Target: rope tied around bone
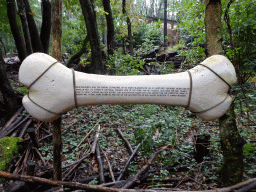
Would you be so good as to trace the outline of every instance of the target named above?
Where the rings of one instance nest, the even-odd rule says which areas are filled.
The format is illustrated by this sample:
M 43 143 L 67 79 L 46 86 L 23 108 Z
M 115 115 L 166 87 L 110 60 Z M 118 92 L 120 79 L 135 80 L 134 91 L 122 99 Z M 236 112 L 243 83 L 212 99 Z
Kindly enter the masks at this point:
M 45 73 L 57 63 L 60 61 L 55 61 L 55 62 L 51 64 L 47 69 L 46 67 L 46 70 L 31 83 L 28 87 L 28 89 L 30 89 L 32 85 L 36 83 Z M 75 72 L 72 68 L 71 71 L 72 69 L 73 82 L 74 98 L 75 107 L 77 108 L 77 103 L 76 88 L 75 76 Z M 61 115 L 61 113 L 57 113 L 49 110 L 38 104 L 34 101 L 31 98 L 29 94 L 29 93 L 27 94 L 30 101 L 40 108 L 50 113 L 58 115 Z
M 199 113 L 203 113 L 208 111 L 220 105 L 225 102 L 229 95 L 227 94 L 225 98 L 219 103 L 207 109 L 200 111 L 197 112 L 189 110 L 191 111 L 191 112 L 196 114 Z M 231 89 L 231 85 L 223 78 L 213 70 L 209 67 L 201 63 L 197 65 L 200 65 L 208 69 L 221 79 L 221 80 L 229 86 L 229 90 Z M 190 71 L 188 71 L 189 76 L 190 80 L 190 90 L 188 104 L 186 108 L 189 108 L 191 100 L 192 90 L 192 76 Z

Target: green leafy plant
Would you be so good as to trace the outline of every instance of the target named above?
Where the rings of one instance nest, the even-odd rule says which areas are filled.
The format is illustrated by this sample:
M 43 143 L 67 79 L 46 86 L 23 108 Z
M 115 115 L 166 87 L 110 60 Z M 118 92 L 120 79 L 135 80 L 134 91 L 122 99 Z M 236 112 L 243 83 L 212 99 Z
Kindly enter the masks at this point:
M 106 61 L 106 65 L 109 71 L 114 74 L 119 75 L 135 75 L 140 73 L 140 69 L 142 69 L 144 62 L 145 61 L 136 57 L 134 59 L 131 55 L 127 54 L 122 54 L 121 52 L 117 51 L 115 51 L 113 55 Z

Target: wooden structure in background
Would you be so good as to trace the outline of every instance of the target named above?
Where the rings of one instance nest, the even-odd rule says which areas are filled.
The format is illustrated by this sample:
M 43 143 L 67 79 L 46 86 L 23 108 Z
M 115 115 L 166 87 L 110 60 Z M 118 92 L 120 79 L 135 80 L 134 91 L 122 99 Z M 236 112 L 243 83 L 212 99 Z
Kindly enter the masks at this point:
M 173 20 L 167 19 L 167 34 L 168 38 L 167 43 L 168 46 L 173 46 L 179 43 L 179 31 L 175 28 L 177 28 L 177 23 L 179 23 L 175 20 Z M 164 30 L 163 23 L 164 23 L 164 19 L 162 18 L 153 17 L 147 16 L 146 18 L 149 23 L 153 22 L 154 21 L 158 21 L 160 19 L 162 22 L 162 30 Z

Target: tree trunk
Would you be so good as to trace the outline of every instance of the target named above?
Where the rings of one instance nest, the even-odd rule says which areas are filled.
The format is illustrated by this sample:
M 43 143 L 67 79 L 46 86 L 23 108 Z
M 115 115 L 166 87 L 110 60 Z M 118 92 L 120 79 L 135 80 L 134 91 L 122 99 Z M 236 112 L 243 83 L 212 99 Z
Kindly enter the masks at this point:
M 103 0 L 104 11 L 108 13 L 107 15 L 106 13 L 107 29 L 107 44 L 108 54 L 112 55 L 115 47 L 114 40 L 115 33 L 114 29 L 114 25 L 112 13 L 110 2 L 110 0 Z
M 17 105 L 17 98 L 8 80 L 6 72 L 4 65 L 3 54 L 2 56 L 2 51 L 0 48 L 0 91 L 2 94 L 4 103 L 4 107 L 6 118 L 7 119 L 9 119 L 15 113 L 18 106 Z
M 34 20 L 32 11 L 29 4 L 28 0 L 23 0 L 23 1 L 25 5 L 26 15 L 28 23 L 29 29 L 31 40 L 33 51 L 34 52 L 44 52 L 44 51 L 39 35 L 36 24 Z
M 130 53 L 133 57 L 133 48 L 132 33 L 131 24 L 130 19 L 126 11 L 126 0 L 123 0 L 122 3 L 122 12 L 124 16 L 126 16 L 127 19 L 126 20 L 128 28 L 128 33 L 129 49 Z
M 70 57 L 66 64 L 66 67 L 70 68 L 72 63 L 73 63 L 74 60 L 78 58 L 84 53 L 85 53 L 85 52 L 87 48 L 87 46 L 89 39 L 88 35 L 87 35 L 80 50 L 75 54 Z
M 236 117 L 234 111 L 234 102 L 226 114 L 219 119 L 219 127 L 220 131 L 221 147 L 223 151 L 223 162 L 221 172 L 221 186 L 229 186 L 237 183 L 242 181 L 243 171 L 243 150 L 242 152 L 243 144 L 243 139 L 241 138 L 237 129 L 236 121 Z M 207 55 L 208 57 L 212 55 L 223 54 L 221 43 L 221 0 L 205 0 L 205 27 L 206 33 Z
M 221 171 L 221 186 L 225 187 L 233 185 L 242 181 L 243 175 L 244 166 L 243 163 L 243 150 L 244 140 L 240 135 L 237 128 L 236 123 L 236 117 L 234 111 L 234 104 L 233 102 L 230 108 L 225 115 L 220 118 L 219 121 L 220 133 L 221 143 L 221 147 L 223 151 L 223 161 Z
M 44 53 L 48 54 L 49 52 L 49 43 L 50 39 L 51 25 L 51 2 L 50 4 L 49 0 L 42 0 L 41 4 L 42 10 L 42 23 L 40 36 L 40 40 L 41 40 L 44 51 Z
M 52 5 L 52 56 L 59 61 L 61 61 L 62 55 L 62 0 L 53 0 L 51 1 Z M 56 180 L 62 180 L 61 167 L 61 153 L 62 149 L 61 132 L 61 117 L 57 118 L 59 119 L 53 121 L 53 146 L 54 166 L 54 170 L 53 179 Z
M 102 57 L 101 53 L 98 29 L 97 26 L 96 15 L 94 11 L 94 7 L 93 2 L 92 0 L 80 0 L 82 11 L 86 25 L 87 30 L 87 34 L 89 38 L 90 42 L 91 50 L 91 57 L 92 73 L 96 73 L 99 74 L 103 72 L 104 70 L 104 66 L 102 61 Z
M 212 55 L 216 55 L 217 54 L 221 55 L 225 54 L 223 52 L 221 40 L 222 37 L 221 32 L 221 0 L 205 0 L 205 21 L 206 41 L 207 48 L 206 52 L 207 56 L 208 57 Z
M 20 32 L 19 27 L 17 23 L 17 19 L 16 11 L 15 0 L 6 0 L 7 4 L 7 14 L 9 21 L 12 33 L 15 41 L 16 47 L 17 48 L 20 61 L 22 61 L 26 58 L 27 54 L 26 49 L 24 38 L 22 36 Z
M 22 26 L 23 31 L 25 40 L 26 46 L 27 55 L 29 55 L 33 53 L 31 41 L 29 30 L 29 29 L 27 21 L 25 9 L 24 5 L 23 0 L 19 0 L 21 1 L 17 1 L 19 10 L 19 15 L 21 20 Z
M 164 0 L 164 46 L 167 47 L 167 0 Z

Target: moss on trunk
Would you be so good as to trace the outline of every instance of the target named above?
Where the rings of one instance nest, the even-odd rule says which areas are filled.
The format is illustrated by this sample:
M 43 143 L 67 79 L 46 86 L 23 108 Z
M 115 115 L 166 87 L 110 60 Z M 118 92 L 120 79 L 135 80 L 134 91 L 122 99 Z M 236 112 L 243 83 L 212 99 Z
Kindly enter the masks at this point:
M 242 181 L 243 171 L 244 167 L 243 162 L 243 150 L 244 140 L 240 135 L 237 128 L 236 123 L 236 117 L 234 111 L 234 103 L 232 103 L 231 106 L 225 115 L 220 118 L 219 121 L 220 134 L 221 142 L 221 147 L 223 151 L 223 161 L 221 171 L 221 181 L 220 185 L 223 187 L 225 186 L 229 186 L 233 185 Z

